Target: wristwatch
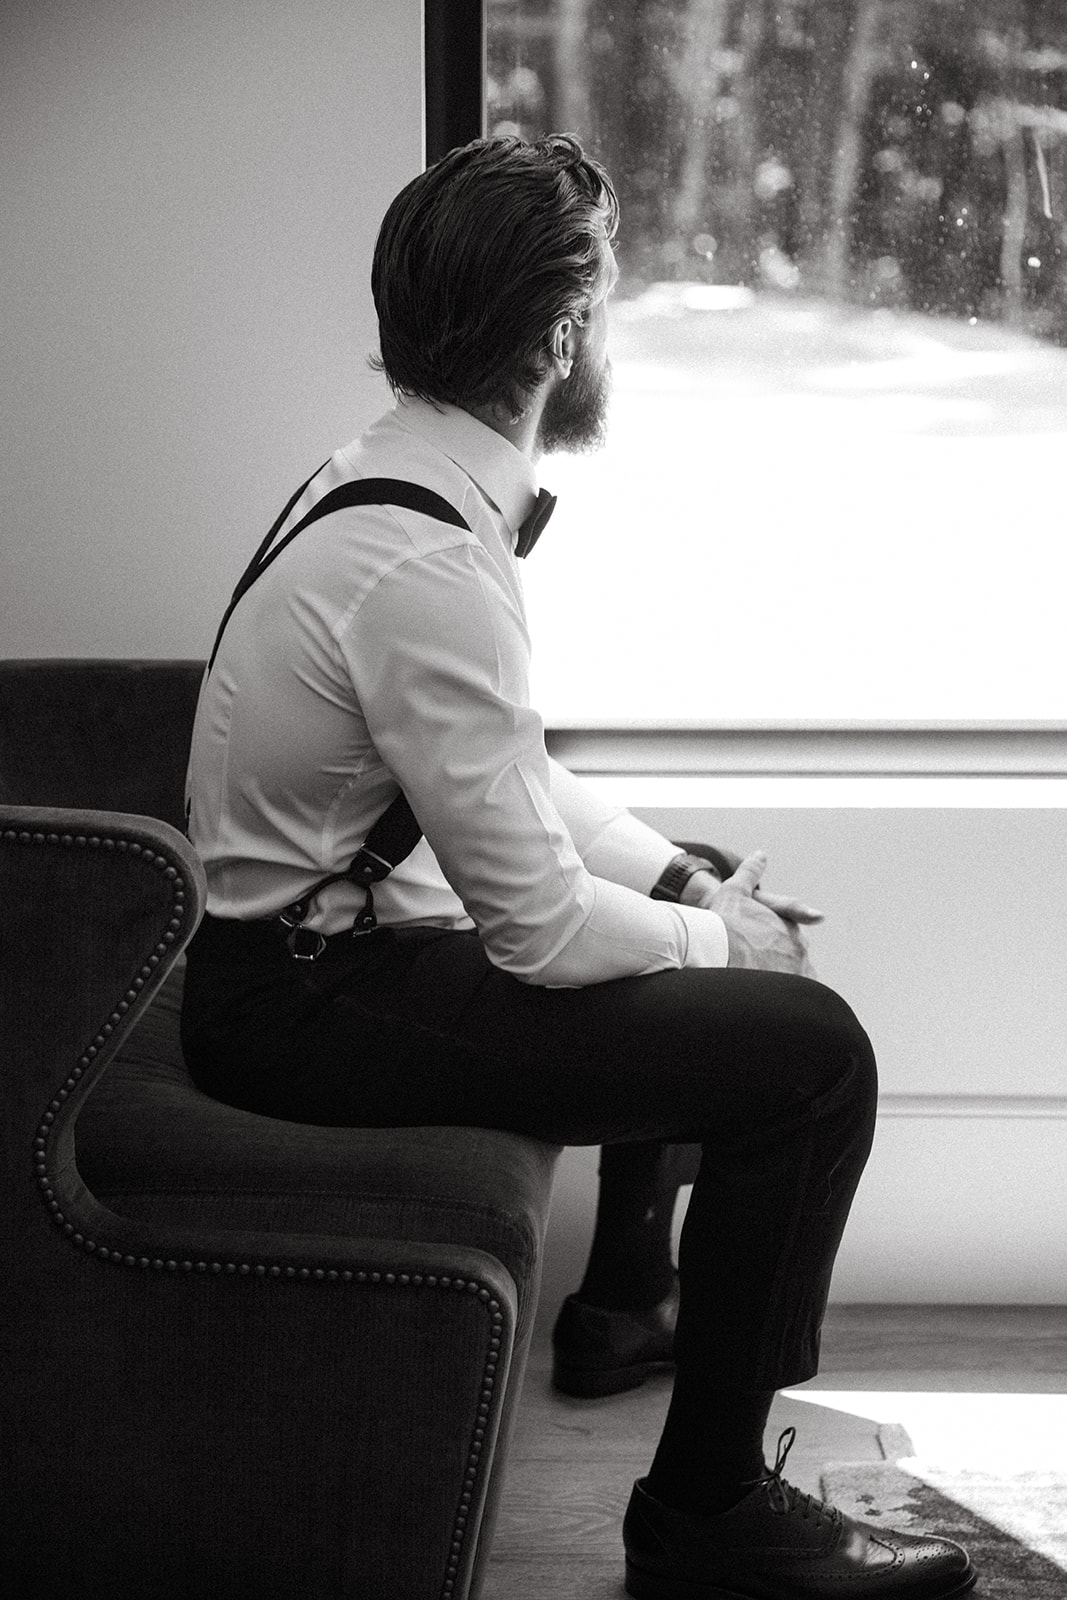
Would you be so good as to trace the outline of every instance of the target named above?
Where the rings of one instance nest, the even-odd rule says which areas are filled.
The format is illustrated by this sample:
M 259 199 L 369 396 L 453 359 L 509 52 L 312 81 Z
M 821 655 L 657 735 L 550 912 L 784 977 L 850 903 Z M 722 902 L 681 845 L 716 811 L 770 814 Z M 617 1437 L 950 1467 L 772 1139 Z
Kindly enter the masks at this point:
M 678 902 L 685 886 L 691 877 L 699 871 L 710 871 L 718 878 L 718 871 L 709 859 L 682 851 L 669 862 L 651 891 L 651 898 L 665 901 Z

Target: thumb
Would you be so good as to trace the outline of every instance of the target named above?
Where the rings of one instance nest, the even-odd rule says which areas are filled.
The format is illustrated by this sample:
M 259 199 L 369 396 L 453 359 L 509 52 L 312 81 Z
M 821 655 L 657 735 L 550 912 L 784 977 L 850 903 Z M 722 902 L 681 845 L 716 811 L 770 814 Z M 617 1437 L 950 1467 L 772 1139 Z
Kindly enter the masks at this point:
M 734 888 L 751 895 L 758 886 L 767 865 L 767 856 L 763 850 L 756 850 L 745 857 L 727 882 Z

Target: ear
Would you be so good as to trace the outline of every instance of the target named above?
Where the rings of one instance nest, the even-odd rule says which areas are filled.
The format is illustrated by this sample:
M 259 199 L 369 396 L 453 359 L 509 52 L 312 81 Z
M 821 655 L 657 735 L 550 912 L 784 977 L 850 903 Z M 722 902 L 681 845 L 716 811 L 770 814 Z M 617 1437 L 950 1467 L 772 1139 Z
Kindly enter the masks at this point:
M 567 317 L 559 320 L 552 328 L 548 342 L 548 352 L 551 364 L 556 374 L 562 379 L 566 379 L 570 376 L 577 348 L 579 333 L 577 325 L 572 318 Z

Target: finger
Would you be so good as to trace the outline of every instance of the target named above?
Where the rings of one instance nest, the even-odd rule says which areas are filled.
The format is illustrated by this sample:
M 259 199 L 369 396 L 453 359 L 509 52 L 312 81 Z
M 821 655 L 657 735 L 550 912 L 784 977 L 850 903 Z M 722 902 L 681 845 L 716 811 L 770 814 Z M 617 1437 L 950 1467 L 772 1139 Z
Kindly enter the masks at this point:
M 751 895 L 757 887 L 767 864 L 767 856 L 763 850 L 758 850 L 745 857 L 730 878 L 726 880 L 728 884 L 744 893 Z
M 824 918 L 824 913 L 791 897 L 758 889 L 754 893 L 753 897 L 773 911 L 785 921 L 807 925 L 822 922 Z

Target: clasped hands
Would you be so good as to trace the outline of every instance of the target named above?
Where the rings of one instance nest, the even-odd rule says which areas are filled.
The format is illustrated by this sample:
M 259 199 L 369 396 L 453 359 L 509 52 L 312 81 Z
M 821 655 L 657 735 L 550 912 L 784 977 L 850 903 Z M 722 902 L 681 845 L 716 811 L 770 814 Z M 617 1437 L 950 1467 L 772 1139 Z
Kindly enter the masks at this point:
M 802 927 L 823 921 L 822 913 L 789 896 L 766 892 L 759 885 L 767 864 L 766 854 L 760 849 L 743 858 L 730 857 L 735 867 L 731 876 L 722 882 L 710 872 L 696 872 L 684 888 L 681 901 L 715 911 L 725 923 L 729 945 L 728 966 L 777 971 L 814 978 Z

